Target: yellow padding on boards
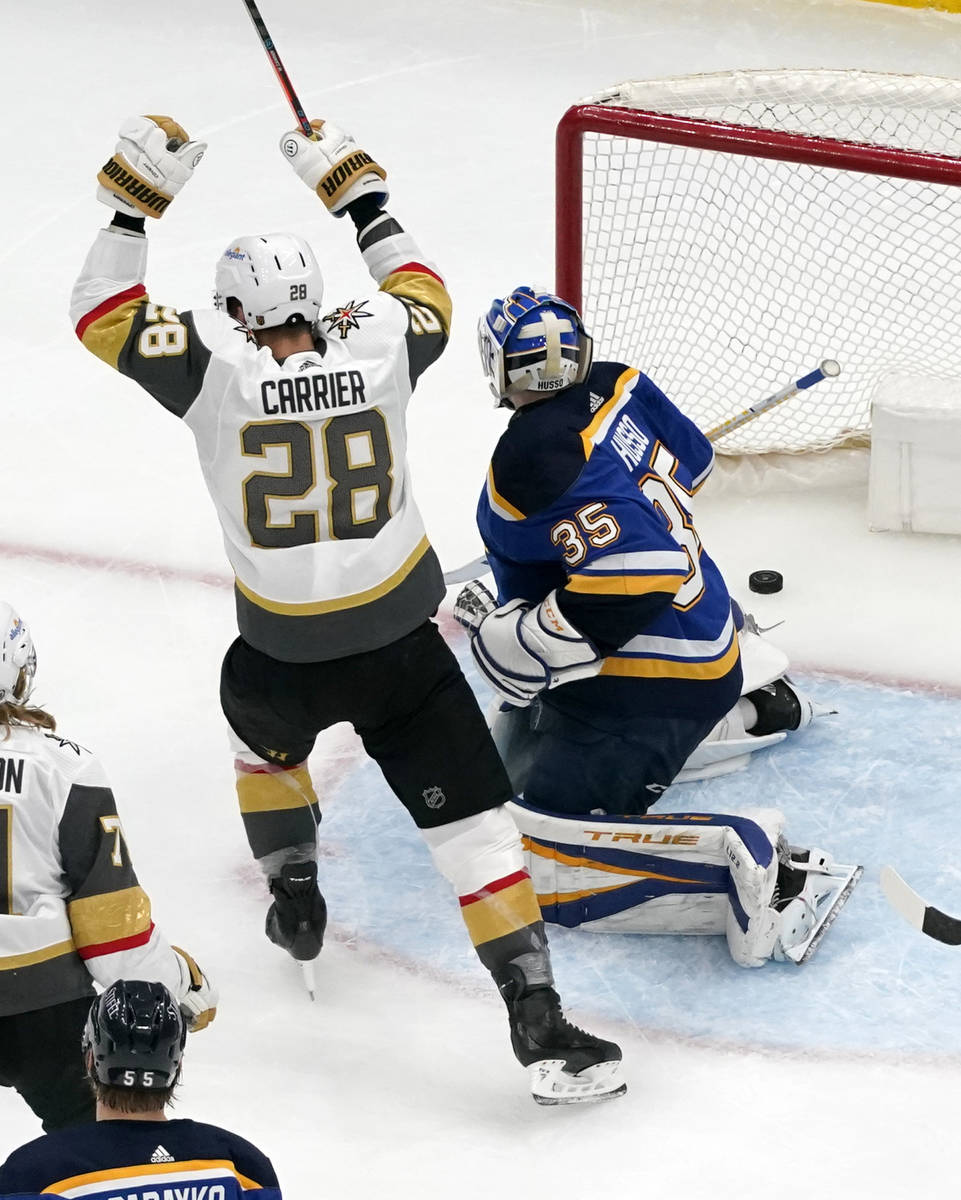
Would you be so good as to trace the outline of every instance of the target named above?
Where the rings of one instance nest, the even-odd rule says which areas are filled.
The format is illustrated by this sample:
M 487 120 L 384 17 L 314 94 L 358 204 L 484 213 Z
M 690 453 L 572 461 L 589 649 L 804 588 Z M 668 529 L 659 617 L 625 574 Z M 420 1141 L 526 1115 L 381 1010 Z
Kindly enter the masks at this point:
M 499 890 L 462 907 L 461 911 L 472 942 L 475 947 L 500 937 L 507 936 L 541 920 L 541 914 L 530 878 L 525 878 L 512 886 Z
M 891 4 L 909 8 L 937 10 L 952 13 L 961 13 L 961 0 L 868 0 L 868 2 Z
M 270 770 L 250 772 L 238 772 L 236 784 L 241 813 L 261 813 L 294 809 L 309 805 L 317 805 L 318 801 L 307 768 L 301 766 L 290 770 Z

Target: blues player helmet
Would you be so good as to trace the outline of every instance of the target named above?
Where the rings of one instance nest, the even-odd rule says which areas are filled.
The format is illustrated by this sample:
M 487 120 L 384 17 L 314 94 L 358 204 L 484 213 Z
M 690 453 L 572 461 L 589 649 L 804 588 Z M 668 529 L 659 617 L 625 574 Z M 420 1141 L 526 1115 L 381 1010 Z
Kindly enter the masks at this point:
M 480 353 L 485 374 L 498 404 L 509 403 L 509 397 L 523 391 L 550 393 L 558 391 L 585 380 L 591 364 L 592 343 L 575 308 L 557 296 L 521 285 L 504 299 L 495 299 L 490 308 L 480 319 L 478 330 Z
M 166 987 L 160 983 L 120 980 L 111 985 L 92 1003 L 84 1032 L 82 1046 L 90 1075 L 101 1084 L 150 1090 L 166 1088 L 175 1083 L 181 1063 L 186 1037 L 186 1025 L 178 1005 Z
M 229 312 L 228 303 L 232 298 L 239 301 L 247 327 L 254 331 L 283 325 L 296 316 L 310 324 L 316 320 L 323 300 L 324 286 L 321 270 L 310 246 L 300 237 L 285 232 L 237 238 L 223 253 L 216 267 L 214 303 L 219 310 Z
M 0 703 L 22 704 L 28 699 L 36 669 L 36 652 L 28 630 L 22 619 L 8 603 L 0 601 Z

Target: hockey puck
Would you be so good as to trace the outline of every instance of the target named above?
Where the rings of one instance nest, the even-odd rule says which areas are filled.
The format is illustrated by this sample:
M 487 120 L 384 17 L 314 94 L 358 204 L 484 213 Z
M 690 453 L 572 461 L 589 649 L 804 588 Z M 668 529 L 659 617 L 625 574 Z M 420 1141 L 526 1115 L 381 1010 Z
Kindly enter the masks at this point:
M 749 588 L 753 593 L 769 594 L 779 592 L 783 586 L 783 577 L 780 572 L 773 570 L 760 570 L 752 572 L 749 576 Z

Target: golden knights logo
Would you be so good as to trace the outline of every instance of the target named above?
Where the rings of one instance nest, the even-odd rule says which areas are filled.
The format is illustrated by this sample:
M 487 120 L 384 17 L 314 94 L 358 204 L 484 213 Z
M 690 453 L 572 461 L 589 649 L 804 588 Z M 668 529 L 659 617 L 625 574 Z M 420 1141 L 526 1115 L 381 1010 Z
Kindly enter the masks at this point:
M 321 319 L 327 324 L 327 332 L 332 333 L 337 329 L 341 339 L 345 339 L 351 329 L 359 328 L 359 319 L 373 316 L 374 314 L 366 310 L 368 300 L 363 300 L 359 302 L 351 301 L 346 305 L 336 308 Z

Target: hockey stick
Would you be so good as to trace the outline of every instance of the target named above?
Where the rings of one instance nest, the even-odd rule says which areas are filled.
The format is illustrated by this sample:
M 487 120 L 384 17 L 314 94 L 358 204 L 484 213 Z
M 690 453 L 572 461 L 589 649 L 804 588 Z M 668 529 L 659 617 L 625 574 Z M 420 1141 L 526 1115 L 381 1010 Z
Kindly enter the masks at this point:
M 926 903 L 903 879 L 891 866 L 884 866 L 880 873 L 881 887 L 890 905 L 912 926 L 933 939 L 948 945 L 961 945 L 961 918 L 953 917 Z
M 799 391 L 808 389 L 826 378 L 839 376 L 841 366 L 834 360 L 826 359 L 813 371 L 769 397 L 746 409 L 706 432 L 705 437 L 714 442 L 771 409 L 796 395 Z
M 312 140 L 317 140 L 316 131 L 312 128 L 295 92 L 272 39 L 261 16 L 255 0 L 243 0 L 244 4 L 270 60 L 282 88 L 304 135 Z
M 813 371 L 774 394 L 758 402 L 710 430 L 704 434 L 712 443 L 794 396 L 800 391 L 808 389 L 826 378 L 837 377 L 840 373 L 840 365 L 834 360 L 826 359 Z M 460 567 L 444 573 L 444 583 L 449 586 L 489 572 L 489 567 L 485 557 L 481 556 Z

